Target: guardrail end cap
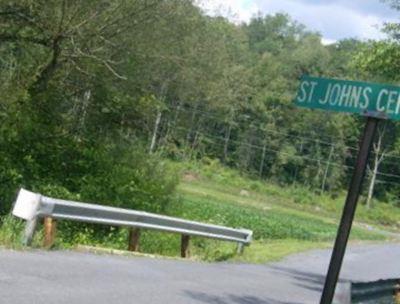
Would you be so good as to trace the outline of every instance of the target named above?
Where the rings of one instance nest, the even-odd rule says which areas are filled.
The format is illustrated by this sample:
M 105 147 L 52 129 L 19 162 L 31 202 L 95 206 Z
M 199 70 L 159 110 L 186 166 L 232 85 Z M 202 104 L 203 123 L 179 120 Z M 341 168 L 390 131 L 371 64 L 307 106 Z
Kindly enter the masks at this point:
M 242 232 L 247 234 L 247 237 L 244 243 L 246 246 L 250 245 L 251 241 L 252 243 L 253 235 L 253 231 L 248 229 L 240 228 L 240 232 L 241 230 Z
M 25 190 L 25 189 L 21 188 L 18 194 L 12 213 L 13 215 L 21 218 L 27 220 L 32 220 L 36 215 L 37 210 L 39 206 L 40 200 L 40 194 L 39 194 Z

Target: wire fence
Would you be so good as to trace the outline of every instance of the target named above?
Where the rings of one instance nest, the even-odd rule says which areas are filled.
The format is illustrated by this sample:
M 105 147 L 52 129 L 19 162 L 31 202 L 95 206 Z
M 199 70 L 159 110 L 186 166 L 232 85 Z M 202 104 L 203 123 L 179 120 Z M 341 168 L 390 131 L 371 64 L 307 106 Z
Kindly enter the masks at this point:
M 201 153 L 205 156 L 211 156 L 219 159 L 226 163 L 232 164 L 249 173 L 257 175 L 262 178 L 271 178 L 271 167 L 277 167 L 277 160 L 287 159 L 280 164 L 283 168 L 281 172 L 286 171 L 286 181 L 291 178 L 291 183 L 304 183 L 305 175 L 314 174 L 314 187 L 324 191 L 330 188 L 332 182 L 344 187 L 350 177 L 356 159 L 358 148 L 354 141 L 342 138 L 328 137 L 322 137 L 316 132 L 308 134 L 293 134 L 280 130 L 257 127 L 253 124 L 249 130 L 240 129 L 240 121 L 229 118 L 227 114 L 218 114 L 187 105 L 169 109 L 171 116 L 175 116 L 173 123 L 168 122 L 168 127 L 172 129 L 167 131 L 169 137 L 172 133 L 176 138 L 185 139 L 186 143 L 194 153 Z M 380 164 L 377 172 L 369 171 L 368 178 L 375 174 L 375 187 L 385 187 L 400 186 L 400 175 L 396 172 L 400 163 L 400 155 L 387 155 Z M 375 151 L 371 151 L 371 166 L 376 155 Z M 237 155 L 242 154 L 242 159 Z M 317 133 L 318 138 L 314 138 Z

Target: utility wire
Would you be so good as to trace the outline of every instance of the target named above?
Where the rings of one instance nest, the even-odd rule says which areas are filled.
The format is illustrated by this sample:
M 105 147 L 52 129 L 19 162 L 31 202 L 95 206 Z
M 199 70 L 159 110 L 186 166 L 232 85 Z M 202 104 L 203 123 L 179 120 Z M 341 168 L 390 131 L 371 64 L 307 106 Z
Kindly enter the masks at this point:
M 328 162 L 324 160 L 320 159 L 316 159 L 308 156 L 293 155 L 289 153 L 283 151 L 270 148 L 265 146 L 261 146 L 242 141 L 231 139 L 229 141 L 240 145 L 249 147 L 257 149 L 262 151 L 264 150 L 272 152 L 290 156 L 297 159 L 303 159 L 308 160 L 312 162 L 315 162 L 326 165 L 330 165 L 342 168 L 350 169 L 354 169 L 354 166 L 350 166 L 345 164 L 334 162 Z M 212 135 L 206 134 L 200 131 L 194 131 L 198 134 L 204 137 L 213 139 L 221 141 L 224 141 L 223 143 L 217 143 L 225 146 L 225 139 L 226 138 L 219 137 Z M 395 178 L 399 178 L 400 180 L 400 175 L 393 174 L 380 172 L 377 172 L 376 175 L 379 176 L 383 176 Z M 191 131 L 187 128 L 177 127 L 175 128 L 185 131 Z M 295 150 L 298 151 L 298 149 Z
M 295 135 L 282 132 L 279 132 L 275 130 L 271 130 L 256 128 L 259 130 L 257 131 L 266 132 L 271 132 L 284 135 L 288 137 L 291 137 L 304 140 L 307 141 L 312 141 L 331 146 L 337 145 L 333 143 L 332 139 L 335 141 L 342 140 L 344 139 L 339 139 L 331 138 L 330 137 L 331 141 L 328 141 L 320 139 L 314 139 L 310 137 L 306 136 L 310 134 Z M 194 112 L 203 114 L 207 116 L 208 118 L 221 119 L 221 117 L 213 113 L 205 111 L 200 110 L 196 108 L 184 109 L 186 108 L 182 107 L 178 110 L 180 111 L 184 111 L 189 113 L 193 113 Z M 346 149 L 359 151 L 357 147 L 349 146 L 345 146 Z
M 337 144 L 330 142 L 318 139 L 308 137 L 289 134 L 285 132 L 281 132 L 274 130 L 256 128 L 257 131 L 269 133 L 282 135 L 288 137 L 296 138 L 305 141 L 314 142 L 320 144 L 324 144 L 330 146 L 336 147 L 340 149 L 358 151 L 359 149 L 353 146 L 341 146 Z M 198 113 L 205 114 L 207 118 L 216 119 L 222 118 L 212 113 L 193 108 L 191 109 L 180 108 L 180 110 L 188 113 L 192 113 L 194 112 Z M 386 159 L 399 159 L 400 161 L 400 156 L 388 155 L 390 156 L 386 156 Z M 397 165 L 400 163 L 396 162 L 391 162 L 384 160 L 383 162 L 388 165 L 390 164 Z M 356 158 L 356 156 L 346 156 L 346 158 Z M 377 155 L 373 150 L 370 154 Z

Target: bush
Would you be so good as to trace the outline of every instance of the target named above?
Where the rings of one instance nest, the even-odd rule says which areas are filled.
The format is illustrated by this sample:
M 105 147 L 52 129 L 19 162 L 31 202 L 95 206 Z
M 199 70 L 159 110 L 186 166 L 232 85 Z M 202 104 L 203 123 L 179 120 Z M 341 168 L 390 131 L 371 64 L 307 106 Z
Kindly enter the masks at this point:
M 22 235 L 24 228 L 24 221 L 10 215 L 8 215 L 1 218 L 0 227 L 0 244 L 9 247 L 17 247 L 21 246 Z
M 71 173 L 65 173 L 68 179 L 56 178 L 49 172 L 49 178 L 38 178 L 25 185 L 20 185 L 30 190 L 48 196 L 62 199 L 107 205 L 131 209 L 135 209 L 158 213 L 163 213 L 174 198 L 175 188 L 178 182 L 178 176 L 171 166 L 156 155 L 149 155 L 142 149 L 135 147 L 127 147 L 121 146 L 106 146 L 88 149 L 81 151 L 82 159 L 74 161 L 81 162 L 80 169 L 76 171 L 74 180 L 70 181 Z M 56 245 L 67 246 L 78 243 L 91 244 L 109 242 L 109 238 L 120 239 L 121 244 L 126 242 L 126 229 L 117 229 L 105 226 L 65 221 L 60 221 L 58 225 L 58 235 Z M 2 227 L 0 243 L 9 244 L 15 241 L 17 232 L 20 227 L 19 222 L 6 216 Z M 4 213 L 10 212 L 12 201 L 19 186 L 14 186 L 4 208 Z M 11 231 L 14 223 L 17 223 L 15 232 Z
M 179 181 L 177 172 L 166 162 L 156 155 L 149 155 L 141 149 L 134 148 L 127 151 L 108 151 L 115 156 L 111 158 L 108 154 L 99 156 L 100 168 L 97 172 L 83 176 L 82 180 L 80 192 L 82 200 L 92 202 L 125 208 L 142 210 L 150 212 L 163 213 L 169 202 L 174 198 L 175 188 Z
M 163 213 L 168 206 L 169 202 L 174 199 L 175 188 L 178 182 L 178 176 L 173 168 L 162 160 L 156 155 L 148 155 L 143 149 L 119 150 L 110 150 L 101 152 L 96 155 L 99 169 L 86 175 L 82 178 L 81 187 L 78 195 L 73 195 L 60 189 L 56 190 L 63 197 L 89 202 L 130 209 L 142 210 L 150 212 Z M 126 246 L 127 234 L 127 229 L 106 226 L 64 221 L 59 224 L 60 236 L 58 243 L 68 246 L 75 244 L 113 244 L 118 248 L 122 249 Z
M 0 216 L 5 214 L 9 212 L 10 207 L 17 192 L 18 186 L 21 182 L 21 175 L 19 171 L 15 168 L 13 168 L 12 163 L 0 150 L 0 168 L 1 166 L 0 175 Z
M 305 205 L 315 205 L 318 198 L 313 194 L 311 190 L 303 187 L 291 187 L 289 188 L 290 196 L 296 204 Z

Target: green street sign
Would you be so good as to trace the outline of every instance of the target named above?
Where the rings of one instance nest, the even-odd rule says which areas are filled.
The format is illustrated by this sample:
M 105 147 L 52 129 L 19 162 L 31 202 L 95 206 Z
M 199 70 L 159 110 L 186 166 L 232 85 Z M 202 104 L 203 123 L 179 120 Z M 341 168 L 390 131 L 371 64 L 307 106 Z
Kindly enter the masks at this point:
M 320 304 L 331 304 L 333 299 L 349 237 L 366 170 L 369 156 L 378 126 L 380 121 L 387 118 L 400 120 L 400 87 L 370 83 L 303 76 L 301 79 L 301 83 L 295 100 L 295 104 L 302 107 L 340 112 L 357 113 L 364 116 L 367 116 L 365 128 L 360 143 L 360 147 L 350 184 L 343 211 L 330 262 L 329 267 L 320 301 Z
M 370 116 L 380 118 L 388 118 L 396 120 L 400 120 L 400 87 L 395 86 L 353 81 L 319 78 L 303 76 L 301 82 L 295 101 L 296 106 L 340 112 L 357 113 L 364 116 Z

